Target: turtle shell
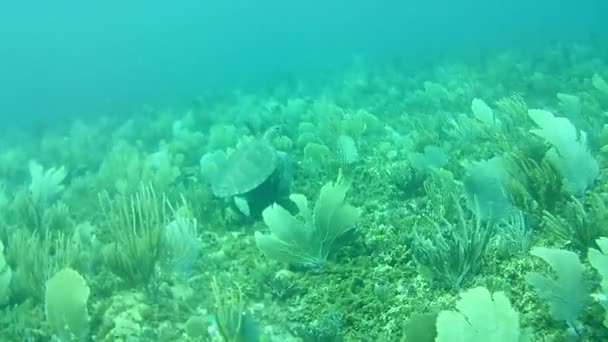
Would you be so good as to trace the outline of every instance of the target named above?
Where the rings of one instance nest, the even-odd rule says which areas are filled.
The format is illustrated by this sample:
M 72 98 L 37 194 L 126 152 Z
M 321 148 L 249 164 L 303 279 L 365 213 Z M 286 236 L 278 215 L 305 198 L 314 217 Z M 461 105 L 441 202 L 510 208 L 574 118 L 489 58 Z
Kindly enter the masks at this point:
M 229 197 L 246 193 L 256 188 L 272 175 L 276 168 L 278 163 L 278 158 L 275 149 L 266 141 L 262 139 L 255 139 L 250 141 L 240 144 L 233 153 L 229 155 L 212 186 L 213 193 L 219 197 Z

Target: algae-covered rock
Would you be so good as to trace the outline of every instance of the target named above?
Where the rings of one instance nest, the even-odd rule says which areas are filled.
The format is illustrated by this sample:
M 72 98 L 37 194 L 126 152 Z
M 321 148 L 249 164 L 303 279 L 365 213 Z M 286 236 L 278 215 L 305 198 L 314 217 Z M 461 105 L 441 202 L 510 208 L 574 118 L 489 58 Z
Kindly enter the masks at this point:
M 104 313 L 102 319 L 102 323 L 97 338 L 102 341 L 138 341 L 138 337 L 142 336 L 146 328 L 146 324 L 155 325 L 159 322 L 147 322 L 146 318 L 151 309 L 149 305 L 145 303 L 144 295 L 140 293 L 130 292 L 123 292 L 115 295 L 111 298 L 111 303 Z

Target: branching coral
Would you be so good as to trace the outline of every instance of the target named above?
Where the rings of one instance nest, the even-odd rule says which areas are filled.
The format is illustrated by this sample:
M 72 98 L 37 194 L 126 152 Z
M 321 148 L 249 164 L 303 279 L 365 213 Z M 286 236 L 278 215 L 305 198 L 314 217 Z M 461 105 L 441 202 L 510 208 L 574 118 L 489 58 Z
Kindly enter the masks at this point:
M 214 313 L 218 329 L 222 338 L 226 342 L 254 341 L 259 341 L 260 334 L 256 323 L 250 315 L 245 312 L 245 304 L 242 292 L 239 287 L 234 288 L 228 287 L 224 287 L 221 289 L 215 277 L 211 284 L 212 293 L 214 301 Z
M 489 223 L 483 223 L 478 215 L 470 220 L 465 215 L 464 210 L 455 194 L 449 194 L 453 203 L 451 207 L 456 210 L 456 222 L 449 221 L 443 216 L 428 217 L 424 219 L 425 225 L 416 228 L 414 232 L 414 257 L 419 266 L 434 279 L 438 280 L 448 287 L 458 288 L 472 276 L 476 273 L 479 268 L 481 259 L 495 230 L 494 226 Z
M 554 214 L 546 210 L 543 215 L 543 223 L 544 227 L 548 228 L 549 232 L 562 241 L 568 241 L 575 248 L 581 251 L 586 251 L 588 247 L 592 247 L 597 238 L 608 235 L 608 210 L 603 199 L 598 195 L 592 194 L 580 200 L 573 196 L 570 199 L 561 210 L 559 214 Z
M 13 275 L 18 286 L 17 291 L 24 296 L 38 299 L 42 298 L 46 280 L 53 274 L 60 269 L 66 267 L 73 267 L 77 266 L 79 253 L 77 244 L 71 239 L 58 232 L 48 232 L 43 235 L 23 229 L 16 229 L 10 237 L 7 252 L 7 261 L 15 271 Z
M 139 190 L 136 194 L 129 197 L 119 197 L 113 201 L 107 193 L 100 194 L 99 199 L 106 226 L 112 241 L 104 250 L 104 258 L 109 268 L 130 286 L 147 285 L 155 273 L 157 264 L 161 259 L 165 246 L 165 238 L 164 229 L 166 209 L 164 195 L 159 202 L 152 186 L 141 185 Z
M 547 161 L 537 162 L 520 154 L 512 153 L 506 156 L 505 160 L 508 165 L 511 176 L 505 186 L 512 202 L 521 209 L 527 212 L 534 212 L 542 214 L 543 210 L 554 210 L 562 197 L 562 180 L 554 166 Z

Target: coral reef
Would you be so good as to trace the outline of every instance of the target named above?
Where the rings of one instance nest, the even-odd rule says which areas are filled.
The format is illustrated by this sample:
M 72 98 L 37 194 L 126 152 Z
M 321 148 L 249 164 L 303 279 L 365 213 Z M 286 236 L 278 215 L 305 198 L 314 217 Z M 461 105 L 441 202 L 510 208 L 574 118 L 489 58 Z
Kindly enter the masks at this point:
M 557 55 L 548 51 L 508 51 L 472 60 L 454 56 L 413 68 L 405 62 L 360 61 L 346 70 L 277 83 L 254 90 L 206 91 L 191 105 L 148 107 L 123 116 L 76 118 L 40 131 L 6 129 L 0 137 L 0 341 L 49 340 L 140 341 L 562 341 L 574 338 L 584 341 L 607 341 L 608 168 L 608 49 L 602 46 L 562 45 Z

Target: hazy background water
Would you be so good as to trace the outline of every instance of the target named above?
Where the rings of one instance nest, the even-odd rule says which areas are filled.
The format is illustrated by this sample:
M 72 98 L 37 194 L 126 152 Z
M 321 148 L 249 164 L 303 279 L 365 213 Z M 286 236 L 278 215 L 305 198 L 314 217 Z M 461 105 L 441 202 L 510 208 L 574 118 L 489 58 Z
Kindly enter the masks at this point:
M 69 115 L 83 116 L 104 113 L 125 113 L 144 104 L 161 105 L 188 101 L 204 89 L 243 86 L 253 87 L 284 77 L 306 77 L 320 71 L 337 68 L 349 62 L 354 54 L 380 59 L 402 57 L 416 63 L 438 55 L 476 56 L 492 49 L 547 47 L 551 42 L 593 39 L 601 43 L 608 37 L 606 19 L 608 8 L 605 0 L 497 0 L 493 1 L 403 0 L 348 1 L 326 0 L 291 1 L 265 0 L 218 1 L 210 0 L 155 1 L 132 0 L 126 1 L 24 1 L 0 2 L 0 116 L 4 126 L 20 121 L 45 123 L 58 121 Z

